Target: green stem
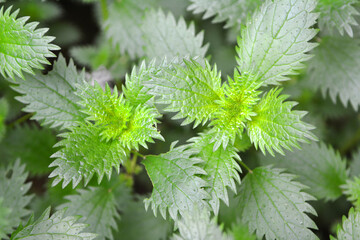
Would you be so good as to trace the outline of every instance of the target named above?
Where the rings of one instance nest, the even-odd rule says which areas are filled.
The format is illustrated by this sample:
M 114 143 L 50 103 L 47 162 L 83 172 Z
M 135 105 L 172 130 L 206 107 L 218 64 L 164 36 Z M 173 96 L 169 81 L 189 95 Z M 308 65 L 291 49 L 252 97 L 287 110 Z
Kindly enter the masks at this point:
M 251 174 L 254 172 L 242 161 L 240 160 L 238 161 L 240 164 L 241 165 Z
M 108 11 L 107 0 L 101 0 L 100 5 L 101 3 L 101 8 L 103 19 L 104 21 L 108 19 L 109 15 Z
M 9 124 L 8 126 L 11 128 L 16 125 L 26 121 L 31 118 L 34 114 L 35 113 L 29 113 L 25 115 L 10 123 Z

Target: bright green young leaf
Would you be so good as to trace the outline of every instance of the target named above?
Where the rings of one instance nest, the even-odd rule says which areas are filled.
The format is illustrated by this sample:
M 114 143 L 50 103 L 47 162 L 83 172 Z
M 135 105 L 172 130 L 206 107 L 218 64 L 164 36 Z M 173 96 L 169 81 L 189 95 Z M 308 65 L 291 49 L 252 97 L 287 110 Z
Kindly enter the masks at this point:
M 235 147 L 229 146 L 225 149 L 223 148 L 219 148 L 213 152 L 214 144 L 209 143 L 213 135 L 207 135 L 205 134 L 190 140 L 192 149 L 197 152 L 198 157 L 203 160 L 201 166 L 207 174 L 201 177 L 207 182 L 208 188 L 205 188 L 211 196 L 209 202 L 215 214 L 219 213 L 220 199 L 224 201 L 228 206 L 229 202 L 227 188 L 229 187 L 232 191 L 236 192 L 236 182 L 240 184 L 240 178 L 239 173 L 241 173 L 241 169 L 236 160 L 241 161 L 239 155 L 238 157 Z
M 5 238 L 7 233 L 6 231 L 9 225 L 9 223 L 8 219 L 10 215 L 11 211 L 11 210 L 3 206 L 4 199 L 2 198 L 4 197 L 0 197 L 0 239 L 1 239 Z
M 2 204 L 2 208 L 6 208 L 10 212 L 7 218 L 7 226 L 2 226 L 2 230 L 6 235 L 12 232 L 14 227 L 18 226 L 23 218 L 30 214 L 30 211 L 26 208 L 33 196 L 26 195 L 31 186 L 31 183 L 25 183 L 28 174 L 25 172 L 25 165 L 20 165 L 20 161 L 18 159 L 15 163 L 10 165 L 6 168 L 0 168 L 0 196 L 3 200 Z
M 147 156 L 143 163 L 152 182 L 153 186 L 153 191 L 151 197 L 144 200 L 146 208 L 147 210 L 150 204 L 156 216 L 157 208 L 165 219 L 166 217 L 166 210 L 168 210 L 171 218 L 177 220 L 179 212 L 181 216 L 186 211 L 192 211 L 197 206 L 204 208 L 209 206 L 205 200 L 210 197 L 203 188 L 207 186 L 206 182 L 197 175 L 207 174 L 204 170 L 197 166 L 202 160 L 193 156 L 195 151 L 187 149 L 187 146 L 174 147 L 174 144 L 172 144 L 170 151 L 166 153 L 157 156 L 153 155 Z
M 208 45 L 203 46 L 203 32 L 196 35 L 194 24 L 187 25 L 183 18 L 180 18 L 178 22 L 177 22 L 172 14 L 165 15 L 162 10 L 154 11 L 146 12 L 142 27 L 141 28 L 144 34 L 144 48 L 145 56 L 149 59 L 158 58 L 162 59 L 166 57 L 169 59 L 176 57 L 182 58 L 187 56 L 194 57 L 205 57 Z
M 0 73 L 5 77 L 9 77 L 14 79 L 15 75 L 19 77 L 24 78 L 22 71 L 34 74 L 32 68 L 43 69 L 42 64 L 50 64 L 46 58 L 49 57 L 55 57 L 55 54 L 50 51 L 53 50 L 59 50 L 60 48 L 53 44 L 49 44 L 55 39 L 52 37 L 43 35 L 49 30 L 45 28 L 36 29 L 38 23 L 36 22 L 26 23 L 29 17 L 16 18 L 20 10 L 17 10 L 11 13 L 11 6 L 4 11 L 4 7 L 1 7 L 0 12 Z
M 287 150 L 284 155 L 277 154 L 275 157 L 266 156 L 260 156 L 261 165 L 275 164 L 273 165 L 280 168 L 284 168 L 289 172 L 298 176 L 297 180 L 310 188 L 305 190 L 318 199 L 335 200 L 342 195 L 342 190 L 340 186 L 346 183 L 347 178 L 346 161 L 342 159 L 339 153 L 335 152 L 331 146 L 327 147 L 322 141 L 320 144 L 314 143 L 301 145 L 301 149 L 297 149 L 292 152 Z
M 90 240 L 95 239 L 96 235 L 92 233 L 86 233 L 82 231 L 87 227 L 87 225 L 75 222 L 81 217 L 79 216 L 63 217 L 65 209 L 55 212 L 50 218 L 50 206 L 44 212 L 35 222 L 33 216 L 31 217 L 25 226 L 20 225 L 16 231 L 11 235 L 11 240 L 34 240 L 32 239 L 41 240 L 56 240 L 60 239 L 75 240 Z
M 203 67 L 197 62 L 184 60 L 186 65 L 187 66 L 175 66 L 175 70 L 170 69 L 165 71 L 158 77 L 154 75 L 153 79 L 145 84 L 149 89 L 149 93 L 158 97 L 157 102 L 163 104 L 170 104 L 164 109 L 169 112 L 178 112 L 172 119 L 177 119 L 186 118 L 182 124 L 185 125 L 195 121 L 194 126 L 195 127 L 201 123 L 204 124 L 213 116 L 214 112 L 218 109 L 218 105 L 215 101 L 220 99 L 223 94 L 223 90 L 221 87 L 221 77 L 217 70 L 216 66 L 212 69 L 208 62 L 205 60 L 205 67 Z
M 155 217 L 151 211 L 146 211 L 144 207 L 143 201 L 141 201 L 142 197 L 141 199 L 134 201 L 129 201 L 123 211 L 122 210 L 121 218 L 118 222 L 118 231 L 114 233 L 115 239 L 138 240 L 141 238 L 141 240 L 152 240 L 157 239 L 162 240 L 166 240 L 173 229 L 171 222 L 165 220 L 159 216 Z
M 274 151 L 284 154 L 283 148 L 290 150 L 293 146 L 299 148 L 298 142 L 308 142 L 308 139 L 312 140 L 316 140 L 316 137 L 309 131 L 313 129 L 312 126 L 301 121 L 301 118 L 307 113 L 303 111 L 291 110 L 296 104 L 296 102 L 286 101 L 287 95 L 280 95 L 281 89 L 273 89 L 264 95 L 260 102 L 255 106 L 253 111 L 258 115 L 252 117 L 252 121 L 248 122 L 247 127 L 248 133 L 251 140 L 254 144 L 256 148 L 260 148 L 264 155 L 266 154 L 266 150 L 272 155 L 274 155 Z
M 1 98 L 0 101 L 0 143 L 5 135 L 6 129 L 5 121 L 9 111 L 9 105 L 6 99 L 7 98 Z
M 50 129 L 46 128 L 40 128 L 34 124 L 25 124 L 16 126 L 8 131 L 6 138 L 0 144 L 0 151 L 3 159 L 9 162 L 13 161 L 19 157 L 22 163 L 26 164 L 26 168 L 30 173 L 32 175 L 41 175 L 50 172 L 51 169 L 48 167 L 51 162 L 50 156 L 56 151 L 52 148 L 57 141 L 55 136 Z
M 360 213 L 359 211 L 355 211 L 352 207 L 349 212 L 348 217 L 347 219 L 344 215 L 342 221 L 342 226 L 338 224 L 337 233 L 337 239 L 340 240 L 355 240 L 360 239 Z M 331 236 L 330 235 L 331 240 L 337 240 Z
M 248 228 L 246 225 L 239 222 L 233 224 L 229 233 L 229 235 L 232 235 L 234 240 L 257 240 L 256 235 L 250 233 Z
M 360 210 L 360 178 L 358 177 L 354 177 L 353 180 L 348 180 L 345 182 L 347 183 L 342 186 L 344 190 L 344 194 L 347 195 L 347 199 L 352 202 L 356 209 L 356 210 Z
M 357 9 L 355 8 L 354 4 L 358 3 L 358 0 L 319 0 L 317 9 L 320 13 L 319 22 L 319 26 L 320 30 L 325 32 L 330 32 L 330 34 L 334 34 L 333 33 L 336 28 L 342 36 L 344 34 L 344 30 L 351 37 L 353 37 L 353 31 L 352 26 L 357 26 L 358 24 L 355 18 L 359 13 Z
M 247 174 L 240 186 L 239 195 L 239 202 L 237 207 L 238 215 L 242 221 L 248 224 L 251 232 L 256 230 L 256 234 L 261 240 L 264 234 L 267 240 L 287 240 L 292 239 L 305 240 L 318 239 L 314 233 L 308 228 L 317 229 L 316 224 L 304 213 L 310 213 L 316 215 L 315 211 L 307 201 L 316 199 L 306 193 L 302 192 L 305 186 L 293 180 L 295 176 L 293 175 L 282 173 L 282 170 L 268 167 L 260 167 Z
M 131 74 L 126 76 L 125 84 L 123 87 L 123 92 L 126 99 L 135 107 L 142 104 L 152 105 L 154 101 L 150 100 L 154 96 L 149 93 L 149 88 L 145 87 L 144 84 L 152 79 L 152 78 L 157 77 L 162 74 L 166 70 L 174 69 L 173 64 L 179 64 L 183 63 L 183 59 L 175 58 L 169 61 L 165 58 L 159 63 L 154 60 L 147 64 L 143 61 L 138 68 L 134 67 L 131 72 Z
M 255 75 L 240 75 L 236 69 L 234 75 L 234 80 L 228 77 L 228 84 L 226 84 L 224 88 L 225 96 L 218 102 L 219 106 L 216 113 L 214 113 L 214 120 L 209 124 L 213 127 L 210 132 L 215 135 L 211 141 L 211 142 L 215 141 L 214 149 L 217 149 L 222 144 L 225 149 L 229 142 L 234 145 L 236 137 L 242 137 L 246 122 L 251 120 L 251 117 L 256 115 L 253 110 L 254 106 L 258 103 L 261 91 L 258 90 L 262 83 Z
M 359 67 L 360 61 L 360 39 L 353 39 L 349 37 L 324 37 L 321 41 L 320 46 L 315 49 L 313 53 L 315 56 L 309 63 L 308 73 L 306 78 L 307 84 L 313 88 L 320 88 L 324 96 L 325 96 L 328 90 L 329 94 L 334 103 L 338 95 L 344 106 L 346 106 L 349 101 L 355 110 L 357 110 L 360 103 L 360 71 Z
M 123 96 L 122 94 L 119 95 L 116 86 L 112 91 L 106 83 L 105 90 L 103 90 L 97 83 L 93 86 L 87 83 L 83 83 L 83 85 L 79 85 L 79 90 L 77 94 L 82 100 L 78 103 L 83 106 L 82 111 L 90 116 L 86 119 L 95 122 L 95 126 L 99 127 L 102 140 L 111 141 L 109 140 L 119 141 L 123 147 L 138 149 L 139 144 L 146 147 L 146 142 L 153 142 L 152 138 L 163 140 L 163 138 L 157 130 L 156 126 L 158 121 L 156 119 L 157 115 L 156 110 L 146 106 L 139 105 L 135 107 L 130 104 Z
M 291 75 L 296 74 L 295 70 L 303 68 L 303 62 L 309 59 L 311 55 L 305 54 L 316 46 L 316 44 L 308 42 L 316 35 L 317 31 L 309 27 L 315 24 L 318 15 L 312 12 L 316 6 L 317 0 L 266 0 L 262 6 L 256 11 L 248 21 L 245 27 L 242 28 L 241 37 L 238 41 L 239 48 L 237 48 L 239 69 L 243 73 L 255 73 L 259 74 L 259 78 L 263 80 L 264 84 L 279 84 L 280 81 L 288 80 L 287 75 Z
M 177 222 L 179 229 L 179 234 L 174 234 L 170 240 L 231 240 L 232 238 L 227 236 L 223 233 L 221 228 L 217 224 L 216 219 L 210 219 L 209 212 L 196 208 L 192 211 L 186 211 L 183 215 L 181 219 Z
M 125 84 L 123 87 L 123 92 L 126 98 L 132 106 L 137 106 L 141 104 L 150 104 L 150 100 L 153 96 L 147 92 L 150 90 L 144 86 L 144 83 L 151 80 L 152 76 L 157 75 L 157 73 L 161 72 L 161 68 L 157 66 L 155 61 L 151 61 L 147 66 L 144 60 L 138 68 L 134 67 L 132 70 L 130 75 L 126 75 L 126 79 Z
M 72 59 L 67 66 L 64 56 L 60 55 L 58 59 L 53 66 L 53 70 L 46 75 L 44 75 L 39 72 L 35 75 L 26 74 L 26 81 L 19 81 L 19 85 L 13 86 L 14 90 L 24 95 L 16 98 L 16 99 L 28 105 L 22 110 L 36 114 L 31 118 L 51 127 L 60 127 L 65 128 L 76 125 L 76 121 L 84 120 L 85 115 L 79 111 L 80 107 L 77 103 L 79 101 L 79 97 L 75 95 L 76 88 L 75 85 L 81 83 L 85 80 L 85 76 L 84 72 L 78 73 Z
M 96 172 L 100 184 L 105 173 L 109 179 L 114 168 L 119 172 L 121 163 L 125 160 L 127 155 L 122 145 L 118 140 L 102 141 L 100 134 L 101 129 L 89 123 L 82 123 L 77 127 L 70 128 L 71 132 L 62 133 L 58 136 L 65 138 L 54 146 L 62 149 L 51 156 L 56 159 L 51 163 L 49 167 L 57 167 L 52 172 L 49 177 L 55 177 L 52 185 L 54 186 L 63 180 L 62 187 L 66 187 L 71 181 L 74 189 L 83 178 L 86 186 Z
M 95 239 L 114 239 L 112 233 L 111 229 L 117 230 L 115 219 L 120 217 L 116 209 L 116 201 L 113 192 L 111 189 L 101 186 L 97 187 L 91 187 L 88 189 L 79 189 L 77 195 L 72 195 L 64 197 L 70 201 L 57 207 L 58 210 L 67 208 L 64 216 L 82 216 L 77 222 L 88 224 L 92 232 L 98 234 L 98 237 Z
M 194 14 L 205 12 L 203 17 L 205 20 L 214 16 L 213 23 L 226 22 L 225 28 L 234 27 L 239 29 L 241 25 L 246 19 L 250 12 L 251 13 L 261 4 L 262 0 L 224 0 L 220 1 L 216 0 L 191 0 L 191 4 L 188 8 L 188 10 L 193 11 Z
M 127 53 L 132 58 L 141 57 L 144 55 L 143 48 L 144 43 L 143 40 L 143 33 L 141 29 L 142 19 L 144 17 L 144 13 L 150 8 L 155 6 L 156 0 L 123 0 L 121 1 L 114 1 L 108 6 L 109 11 L 109 15 L 108 19 L 104 22 L 103 26 L 105 29 L 107 38 L 112 40 L 115 45 L 119 46 L 122 54 Z

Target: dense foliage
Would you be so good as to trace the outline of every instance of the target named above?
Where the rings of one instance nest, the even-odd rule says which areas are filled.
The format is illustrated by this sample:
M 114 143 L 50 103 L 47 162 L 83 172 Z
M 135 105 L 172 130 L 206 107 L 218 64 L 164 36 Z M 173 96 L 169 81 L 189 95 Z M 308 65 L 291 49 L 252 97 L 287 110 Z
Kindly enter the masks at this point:
M 0 239 L 134 240 L 138 239 L 209 240 L 232 239 L 239 240 L 272 239 L 360 239 L 360 116 L 358 112 L 360 101 L 360 28 L 358 24 L 360 1 L 355 0 L 96 0 L 42 1 L 0 0 L 0 168 Z

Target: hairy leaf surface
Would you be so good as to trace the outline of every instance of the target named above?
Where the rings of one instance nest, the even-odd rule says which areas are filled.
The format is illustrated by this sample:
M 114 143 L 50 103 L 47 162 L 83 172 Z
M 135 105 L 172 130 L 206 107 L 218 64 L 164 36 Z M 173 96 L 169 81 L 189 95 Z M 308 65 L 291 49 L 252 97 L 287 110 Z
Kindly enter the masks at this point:
M 143 201 L 141 201 L 142 197 L 137 201 L 129 201 L 123 211 L 122 210 L 121 218 L 118 222 L 118 231 L 114 235 L 121 239 L 132 240 L 138 240 L 140 235 L 142 240 L 150 240 L 159 239 L 163 240 L 168 239 L 169 234 L 173 231 L 171 222 L 164 219 L 160 217 L 155 217 L 151 211 L 146 211 L 144 207 Z
M 11 211 L 10 209 L 3 206 L 3 197 L 0 197 L 0 239 L 4 239 L 5 238 L 7 233 L 6 231 L 9 225 L 9 223 L 8 219 L 10 215 Z
M 359 210 L 360 208 L 360 179 L 359 177 L 355 177 L 351 180 L 347 180 L 345 184 L 342 187 L 344 191 L 344 194 L 347 195 L 347 199 L 352 202 L 356 209 L 357 210 Z
M 310 188 L 305 191 L 319 199 L 323 198 L 326 200 L 334 200 L 342 195 L 342 190 L 340 186 L 346 183 L 347 177 L 346 162 L 331 146 L 327 147 L 322 141 L 320 144 L 314 143 L 301 145 L 301 149 L 297 149 L 292 152 L 287 150 L 284 156 L 278 154 L 274 157 L 266 156 L 260 156 L 260 160 L 262 164 L 273 164 L 277 167 L 284 168 L 291 173 L 300 176 L 297 180 Z
M 95 239 L 114 239 L 111 229 L 117 230 L 115 219 L 120 217 L 116 209 L 116 201 L 114 197 L 113 192 L 109 189 L 105 187 L 99 186 L 101 187 L 89 187 L 89 189 L 79 189 L 77 195 L 72 195 L 64 197 L 70 201 L 57 207 L 58 210 L 66 208 L 65 216 L 82 216 L 77 222 L 88 224 L 92 232 L 98 234 L 98 237 Z
M 355 240 L 360 238 L 360 227 L 359 229 L 360 223 L 360 212 L 356 211 L 352 208 L 351 208 L 349 212 L 348 217 L 347 219 L 344 215 L 342 221 L 342 226 L 338 224 L 337 233 L 337 239 L 340 240 Z M 336 239 L 331 236 L 330 235 L 331 240 L 335 240 Z
M 264 80 L 264 84 L 279 84 L 279 81 L 283 81 L 288 80 L 287 75 L 293 75 L 297 69 L 303 68 L 303 62 L 311 58 L 307 53 L 317 45 L 309 42 L 318 32 L 310 28 L 315 22 L 318 15 L 312 12 L 316 6 L 317 1 L 313 0 L 266 0 L 262 6 L 256 11 L 248 21 L 245 27 L 242 28 L 241 37 L 238 41 L 239 48 L 237 48 L 239 69 L 243 73 L 258 73 L 260 79 Z
M 98 183 L 100 183 L 105 173 L 109 179 L 114 168 L 119 172 L 121 163 L 126 159 L 126 153 L 122 145 L 118 140 L 106 141 L 102 141 L 99 128 L 89 123 L 82 123 L 77 127 L 73 127 L 70 132 L 59 134 L 59 136 L 65 138 L 54 146 L 63 148 L 51 156 L 56 159 L 51 163 L 49 167 L 57 167 L 52 172 L 49 177 L 55 177 L 52 185 L 54 186 L 63 180 L 62 186 L 65 187 L 72 181 L 73 188 L 78 185 L 82 178 L 86 186 L 96 172 L 98 179 Z
M 185 61 L 186 66 L 175 66 L 175 70 L 169 69 L 159 76 L 154 78 L 146 83 L 146 86 L 150 89 L 149 93 L 158 97 L 157 102 L 163 104 L 169 104 L 165 109 L 166 111 L 173 112 L 179 112 L 172 118 L 177 119 L 186 118 L 182 124 L 184 125 L 195 121 L 194 126 L 195 127 L 201 123 L 205 124 L 213 115 L 214 111 L 218 110 L 218 106 L 215 101 L 220 99 L 222 92 L 220 75 L 215 66 L 212 70 L 208 62 L 205 62 L 205 67 L 194 61 Z
M 211 123 L 212 128 L 210 132 L 215 135 L 210 142 L 215 142 L 214 149 L 216 149 L 222 144 L 225 149 L 229 142 L 234 146 L 236 137 L 242 138 L 243 132 L 247 122 L 251 120 L 251 117 L 255 116 L 256 114 L 253 109 L 260 99 L 258 95 L 262 92 L 258 90 L 262 82 L 258 79 L 256 75 L 240 75 L 238 71 L 235 69 L 234 79 L 228 78 L 228 84 L 225 85 L 224 90 L 225 93 L 219 102 L 218 100 L 219 106 L 216 113 L 214 113 L 214 119 Z
M 145 56 L 152 59 L 157 57 L 161 59 L 165 57 L 169 59 L 176 57 L 182 58 L 187 56 L 194 57 L 205 57 L 208 45 L 203 46 L 203 33 L 195 34 L 195 29 L 194 24 L 187 25 L 183 18 L 180 18 L 178 23 L 170 12 L 166 16 L 163 11 L 159 10 L 157 11 L 150 11 L 145 14 L 145 18 L 142 26 L 142 30 L 144 34 L 144 46 Z
M 360 89 L 360 71 L 359 67 L 360 61 L 360 40 L 347 37 L 324 37 L 321 41 L 320 46 L 313 51 L 315 56 L 309 63 L 308 73 L 306 79 L 308 85 L 316 88 L 320 88 L 325 97 L 327 90 L 334 103 L 338 95 L 344 106 L 346 106 L 349 101 L 355 110 L 357 110 L 360 104 L 360 97 L 359 93 Z
M 60 239 L 75 240 L 90 240 L 95 239 L 96 235 L 92 233 L 86 233 L 82 232 L 87 226 L 87 225 L 75 222 L 79 219 L 79 216 L 63 217 L 65 209 L 55 212 L 50 218 L 50 208 L 47 208 L 41 216 L 35 222 L 33 217 L 33 215 L 25 226 L 20 225 L 16 231 L 11 235 L 11 240 L 16 240 L 20 239 L 27 240 L 35 239 L 40 240 L 56 240 Z
M 303 111 L 291 110 L 296 104 L 296 102 L 288 101 L 284 102 L 288 96 L 286 95 L 280 95 L 281 89 L 273 89 L 264 95 L 259 104 L 254 107 L 254 111 L 257 115 L 252 118 L 252 121 L 248 122 L 247 127 L 248 133 L 251 140 L 257 149 L 259 147 L 264 154 L 268 151 L 272 155 L 274 155 L 273 150 L 282 154 L 284 154 L 282 147 L 289 150 L 293 147 L 299 148 L 298 142 L 308 142 L 308 139 L 312 140 L 316 140 L 316 137 L 309 131 L 313 129 L 312 126 L 301 121 L 301 118 L 307 113 Z
M 240 161 L 240 157 L 238 156 L 235 147 L 229 146 L 225 149 L 223 148 L 219 148 L 213 152 L 214 144 L 215 143 L 209 144 L 212 137 L 212 135 L 202 135 L 199 137 L 197 137 L 190 140 L 192 143 L 191 148 L 195 151 L 199 153 L 196 155 L 204 161 L 201 166 L 207 174 L 202 177 L 208 184 L 209 187 L 206 189 L 212 197 L 209 202 L 215 214 L 217 214 L 219 210 L 220 203 L 220 199 L 224 201 L 228 206 L 229 202 L 227 188 L 229 187 L 232 191 L 236 192 L 236 182 L 240 184 L 240 178 L 239 173 L 241 170 L 236 160 Z
M 107 38 L 112 40 L 114 44 L 119 46 L 122 54 L 128 53 L 131 58 L 141 57 L 144 55 L 143 48 L 144 43 L 143 40 L 143 33 L 141 29 L 142 19 L 146 10 L 154 6 L 154 2 L 157 0 L 124 0 L 122 1 L 114 1 L 109 7 L 109 15 L 108 19 L 104 22 L 103 26 L 105 29 Z
M 143 162 L 153 185 L 153 191 L 151 197 L 144 200 L 146 209 L 151 205 L 155 215 L 156 215 L 158 209 L 163 217 L 166 218 L 166 210 L 168 210 L 171 218 L 178 219 L 178 213 L 182 214 L 186 211 L 192 211 L 196 205 L 203 208 L 208 206 L 206 200 L 209 196 L 203 188 L 207 186 L 207 183 L 197 175 L 207 174 L 204 170 L 197 166 L 203 160 L 193 157 L 194 151 L 185 148 L 188 146 L 182 146 L 174 148 L 174 143 L 169 152 L 157 156 L 153 155 L 147 156 Z
M 217 224 L 216 219 L 211 219 L 207 211 L 202 211 L 197 208 L 193 211 L 186 211 L 181 220 L 177 222 L 178 224 L 180 234 L 174 234 L 170 240 L 231 240 L 231 238 L 225 235 Z
M 13 79 L 16 76 L 24 78 L 22 71 L 34 74 L 32 68 L 43 69 L 42 64 L 50 64 L 46 58 L 49 57 L 55 57 L 55 54 L 50 51 L 53 50 L 59 50 L 59 47 L 50 43 L 55 39 L 52 37 L 43 35 L 49 30 L 45 28 L 36 29 L 38 23 L 36 22 L 26 23 L 29 17 L 16 18 L 20 10 L 17 10 L 11 13 L 11 6 L 4 11 L 4 7 L 1 7 L 0 12 L 0 72 L 5 77 L 9 77 Z
M 319 19 L 319 27 L 321 31 L 328 32 L 332 35 L 336 28 L 342 36 L 344 34 L 344 30 L 350 37 L 353 37 L 353 31 L 352 27 L 358 25 L 357 20 L 356 22 L 355 16 L 359 15 L 359 11 L 355 8 L 354 4 L 359 2 L 356 0 L 331 0 L 333 1 L 325 0 L 320 0 L 318 5 L 317 10 L 321 13 Z
M 139 144 L 146 147 L 146 141 L 153 142 L 152 138 L 160 139 L 163 140 L 163 138 L 157 130 L 156 126 L 158 121 L 156 119 L 157 115 L 156 110 L 147 106 L 139 105 L 134 107 L 124 99 L 122 93 L 119 97 L 116 86 L 112 91 L 108 85 L 105 86 L 105 92 L 97 83 L 94 87 L 86 83 L 78 87 L 81 89 L 76 93 L 83 99 L 78 103 L 83 106 L 82 111 L 90 116 L 86 120 L 94 121 L 96 126 L 100 129 L 100 135 L 102 140 L 111 141 L 109 140 L 119 141 L 123 147 L 138 149 Z
M 60 55 L 57 61 L 53 65 L 53 70 L 46 75 L 44 75 L 39 72 L 35 75 L 26 74 L 26 81 L 19 81 L 19 85 L 13 86 L 14 90 L 22 94 L 22 96 L 15 98 L 19 101 L 28 105 L 22 110 L 36 114 L 31 118 L 51 127 L 58 127 L 65 128 L 76 125 L 76 121 L 84 120 L 85 115 L 79 111 L 80 107 L 77 103 L 79 101 L 79 97 L 75 95 L 76 85 L 81 83 L 85 80 L 85 76 L 84 72 L 78 73 L 72 59 L 67 66 L 64 56 Z
M 224 0 L 220 1 L 214 0 L 191 0 L 191 4 L 187 9 L 191 11 L 196 14 L 204 12 L 203 18 L 206 19 L 214 16 L 213 23 L 226 22 L 225 28 L 233 27 L 240 28 L 241 24 L 246 20 L 247 16 L 255 10 L 260 4 L 263 0 Z
M 309 240 L 314 239 L 318 239 L 314 233 L 308 228 L 316 229 L 316 225 L 305 213 L 317 214 L 307 201 L 316 199 L 306 193 L 302 192 L 305 186 L 293 180 L 295 176 L 293 175 L 282 173 L 282 170 L 268 167 L 255 168 L 252 173 L 248 173 L 241 184 L 238 196 L 239 196 L 238 213 L 242 221 L 248 224 L 251 232 L 256 231 L 257 236 L 261 239 L 265 234 L 266 240 L 271 240 L 275 239 L 282 240 L 297 239 L 301 240 L 305 239 Z
M 10 164 L 6 168 L 4 167 L 0 168 L 0 197 L 3 201 L 1 206 L 11 212 L 7 216 L 6 226 L 2 226 L 3 233 L 8 234 L 12 232 L 13 228 L 18 226 L 23 218 L 30 214 L 30 211 L 26 207 L 31 202 L 32 196 L 26 194 L 31 187 L 31 183 L 25 183 L 28 175 L 25 171 L 25 165 L 20 165 L 20 161 L 18 159 L 14 164 Z
M 179 58 L 175 58 L 171 60 L 164 59 L 160 62 L 152 61 L 147 65 L 144 60 L 138 68 L 134 67 L 131 72 L 131 74 L 126 76 L 125 84 L 123 87 L 123 92 L 127 100 L 135 107 L 141 104 L 153 105 L 153 101 L 152 97 L 154 96 L 149 93 L 149 88 L 145 87 L 144 83 L 145 84 L 153 78 L 161 75 L 165 70 L 169 70 L 174 68 L 173 65 L 176 64 L 183 64 L 183 60 Z

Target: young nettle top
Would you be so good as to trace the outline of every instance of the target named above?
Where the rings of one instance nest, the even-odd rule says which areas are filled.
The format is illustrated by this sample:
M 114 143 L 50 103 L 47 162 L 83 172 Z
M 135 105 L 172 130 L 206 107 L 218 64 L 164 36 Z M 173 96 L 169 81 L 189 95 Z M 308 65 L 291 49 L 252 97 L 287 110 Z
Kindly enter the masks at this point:
M 311 42 L 317 33 L 313 26 L 320 15 L 314 12 L 318 2 L 314 0 L 266 0 L 258 7 L 253 6 L 262 1 L 193 1 L 189 8 L 195 12 L 205 12 L 205 17 L 216 15 L 215 21 L 227 21 L 227 27 L 246 22 L 236 43 L 237 65 L 232 76 L 226 78 L 205 57 L 208 45 L 203 45 L 203 33 L 195 34 L 193 23 L 188 27 L 183 19 L 176 21 L 173 15 L 151 9 L 156 1 L 112 1 L 103 11 L 104 40 L 108 40 L 132 59 L 139 57 L 146 59 L 127 75 L 121 91 L 106 84 L 102 87 L 86 78 L 85 71 L 79 72 L 71 59 L 68 64 L 61 54 L 54 63 L 52 70 L 45 75 L 39 72 L 33 73 L 33 68 L 41 69 L 41 63 L 48 63 L 46 57 L 55 56 L 49 51 L 59 49 L 50 43 L 54 38 L 44 36 L 45 29 L 35 30 L 36 23 L 25 24 L 27 18 L 16 19 L 17 11 L 11 14 L 11 8 L 0 10 L 0 71 L 3 76 L 12 78 L 13 88 L 22 95 L 16 98 L 27 106 L 23 110 L 34 114 L 32 118 L 58 131 L 61 140 L 54 146 L 58 148 L 49 167 L 55 167 L 49 177 L 54 178 L 52 186 L 62 182 L 63 188 L 71 182 L 74 189 L 83 179 L 85 187 L 96 173 L 99 185 L 105 175 L 110 179 L 114 167 L 119 174 L 120 166 L 124 165 L 129 176 L 135 173 L 140 146 L 146 147 L 156 139 L 165 141 L 158 129 L 162 112 L 156 108 L 165 104 L 164 112 L 175 113 L 173 119 L 183 119 L 182 125 L 206 126 L 204 131 L 180 147 L 173 143 L 167 153 L 143 156 L 143 163 L 152 183 L 153 188 L 151 196 L 144 200 L 146 209 L 151 207 L 156 216 L 158 209 L 164 218 L 170 217 L 179 225 L 180 235 L 175 235 L 173 239 L 205 239 L 200 236 L 209 236 L 224 239 L 228 239 L 210 218 L 211 213 L 218 214 L 221 201 L 229 205 L 228 187 L 235 192 L 240 189 L 236 213 L 240 221 L 260 238 L 273 239 L 316 239 L 315 233 L 308 229 L 317 227 L 306 213 L 317 214 L 307 201 L 315 199 L 303 191 L 307 187 L 293 180 L 295 176 L 273 167 L 261 167 L 251 170 L 243 163 L 237 153 L 236 140 L 249 138 L 252 144 L 265 155 L 266 151 L 274 156 L 276 152 L 285 155 L 285 151 L 300 147 L 300 143 L 317 139 L 311 132 L 312 126 L 302 121 L 305 112 L 293 109 L 297 102 L 287 101 L 288 95 L 282 94 L 282 88 L 274 87 L 297 73 L 311 56 L 307 53 L 319 44 Z M 50 217 L 48 208 L 37 222 L 32 219 L 24 226 L 20 226 L 13 236 L 13 240 L 30 234 L 42 234 L 38 228 L 50 231 L 54 224 L 65 224 L 59 231 L 67 231 L 69 239 L 75 234 L 83 239 L 93 239 L 95 235 L 80 232 L 85 226 L 83 222 L 90 223 L 102 239 L 113 238 L 111 229 L 116 227 L 115 221 L 117 204 L 113 190 L 98 186 L 68 197 L 69 202 L 58 208 L 68 207 L 66 217 L 61 209 Z M 319 198 L 336 199 L 341 193 L 339 185 L 346 183 L 347 171 L 343 160 L 324 145 L 313 145 L 305 149 L 306 157 L 315 149 L 325 156 L 317 170 L 332 169 L 339 177 L 322 176 L 316 179 L 318 191 L 312 193 Z M 0 186 L 0 208 L 6 215 L 13 207 L 4 196 L 11 196 L 16 193 L 4 189 L 13 179 L 6 179 Z M 312 161 L 305 160 L 301 162 L 305 173 L 296 173 L 294 168 L 287 167 L 312 187 L 316 184 L 307 179 Z M 355 200 L 359 194 L 358 179 L 347 184 L 346 192 Z M 348 17 L 338 31 L 351 34 L 352 17 Z M 246 21 L 244 16 L 236 16 L 235 9 L 256 9 Z M 17 217 L 9 219 L 15 222 L 27 212 L 22 207 L 30 199 L 24 199 Z M 359 216 L 352 212 L 344 224 L 344 228 Z M 241 163 L 249 172 L 241 183 Z M 79 224 L 75 224 L 77 210 L 84 215 Z M 325 9 L 330 3 L 321 0 L 318 9 Z M 200 219 L 196 228 L 187 229 L 186 225 L 192 224 Z M 296 150 L 289 160 L 303 156 Z M 98 217 L 105 207 L 108 213 L 104 218 Z M 325 186 L 331 178 L 337 187 Z M 2 222 L 0 214 L 0 226 L 8 223 Z M 320 68 L 313 70 L 315 76 Z M 338 235 L 344 234 L 341 228 Z

